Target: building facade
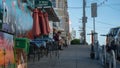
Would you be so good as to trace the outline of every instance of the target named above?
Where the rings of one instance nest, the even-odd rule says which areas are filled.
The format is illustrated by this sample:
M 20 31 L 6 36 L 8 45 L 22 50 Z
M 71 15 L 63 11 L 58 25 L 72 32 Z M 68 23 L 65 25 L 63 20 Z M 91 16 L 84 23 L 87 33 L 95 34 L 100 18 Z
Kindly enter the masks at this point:
M 71 35 L 71 39 L 74 40 L 76 37 L 76 32 L 72 27 Z
M 68 5 L 67 0 L 50 0 L 52 3 L 53 7 L 55 10 L 55 11 L 57 14 L 60 20 L 60 22 L 54 22 L 53 24 L 55 28 L 59 31 L 62 31 L 62 36 L 66 38 L 68 41 L 69 37 L 70 33 L 69 35 L 70 32 L 69 27 L 69 20 L 68 9 Z

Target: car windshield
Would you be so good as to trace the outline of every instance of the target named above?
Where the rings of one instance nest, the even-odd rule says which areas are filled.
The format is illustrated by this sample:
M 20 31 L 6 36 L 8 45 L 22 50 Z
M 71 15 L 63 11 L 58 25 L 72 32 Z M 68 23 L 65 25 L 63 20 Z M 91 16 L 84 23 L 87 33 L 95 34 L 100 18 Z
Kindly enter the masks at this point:
M 120 29 L 118 28 L 112 28 L 109 33 L 110 35 L 115 36 L 116 35 L 118 30 Z
M 113 36 L 115 36 L 117 33 L 119 29 L 120 28 L 114 28 L 113 32 Z

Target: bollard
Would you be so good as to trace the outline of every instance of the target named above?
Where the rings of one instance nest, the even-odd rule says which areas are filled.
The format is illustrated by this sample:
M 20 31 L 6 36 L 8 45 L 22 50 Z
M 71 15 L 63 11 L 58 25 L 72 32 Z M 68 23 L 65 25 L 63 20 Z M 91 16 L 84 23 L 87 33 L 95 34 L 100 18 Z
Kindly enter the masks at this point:
M 91 59 L 95 59 L 94 47 L 93 43 L 92 45 L 91 43 L 91 50 L 90 57 Z

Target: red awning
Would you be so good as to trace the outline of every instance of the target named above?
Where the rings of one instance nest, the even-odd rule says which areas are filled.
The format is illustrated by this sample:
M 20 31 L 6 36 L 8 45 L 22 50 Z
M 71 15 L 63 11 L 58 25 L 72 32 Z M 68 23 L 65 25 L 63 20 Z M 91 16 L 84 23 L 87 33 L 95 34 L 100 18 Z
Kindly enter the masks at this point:
M 45 11 L 44 16 L 46 25 L 46 29 L 48 34 L 50 33 L 50 28 L 48 19 L 48 15 Z
M 40 25 L 39 23 L 41 29 L 41 33 L 44 35 L 45 35 L 49 34 L 47 32 L 46 26 L 45 19 L 41 10 L 39 12 L 39 21 Z
M 40 36 L 41 32 L 39 22 L 39 10 L 38 9 L 34 9 L 33 12 L 33 30 L 32 28 L 33 34 L 35 37 Z

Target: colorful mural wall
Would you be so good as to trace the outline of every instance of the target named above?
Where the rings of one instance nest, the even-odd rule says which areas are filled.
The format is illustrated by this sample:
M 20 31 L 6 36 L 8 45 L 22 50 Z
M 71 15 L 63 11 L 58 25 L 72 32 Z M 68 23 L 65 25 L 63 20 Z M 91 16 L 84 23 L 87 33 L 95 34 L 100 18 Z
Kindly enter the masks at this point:
M 5 65 L 7 67 L 12 64 L 14 64 L 14 55 L 13 48 L 14 44 L 13 39 L 13 35 L 8 34 L 6 33 L 0 32 L 0 66 L 4 66 Z
M 13 35 L 12 35 L 10 34 L 14 34 L 14 36 L 18 37 L 21 36 L 26 35 L 26 33 L 30 32 L 32 30 L 33 24 L 32 11 L 28 9 L 27 4 L 27 3 L 21 1 L 23 0 L 0 0 L 0 68 L 14 68 L 16 67 L 15 64 L 16 63 L 15 59 L 14 55 L 15 57 L 14 50 L 14 44 Z M 16 66 L 18 67 L 19 65 Z
M 27 4 L 23 2 L 21 1 L 23 0 L 0 0 L 0 10 L 3 14 L 3 24 L 4 22 L 3 26 L 3 30 L 5 30 L 9 32 L 15 33 L 16 35 L 23 34 L 27 31 L 30 31 L 28 30 L 32 29 L 33 21 L 32 16 L 32 12 L 27 8 Z

